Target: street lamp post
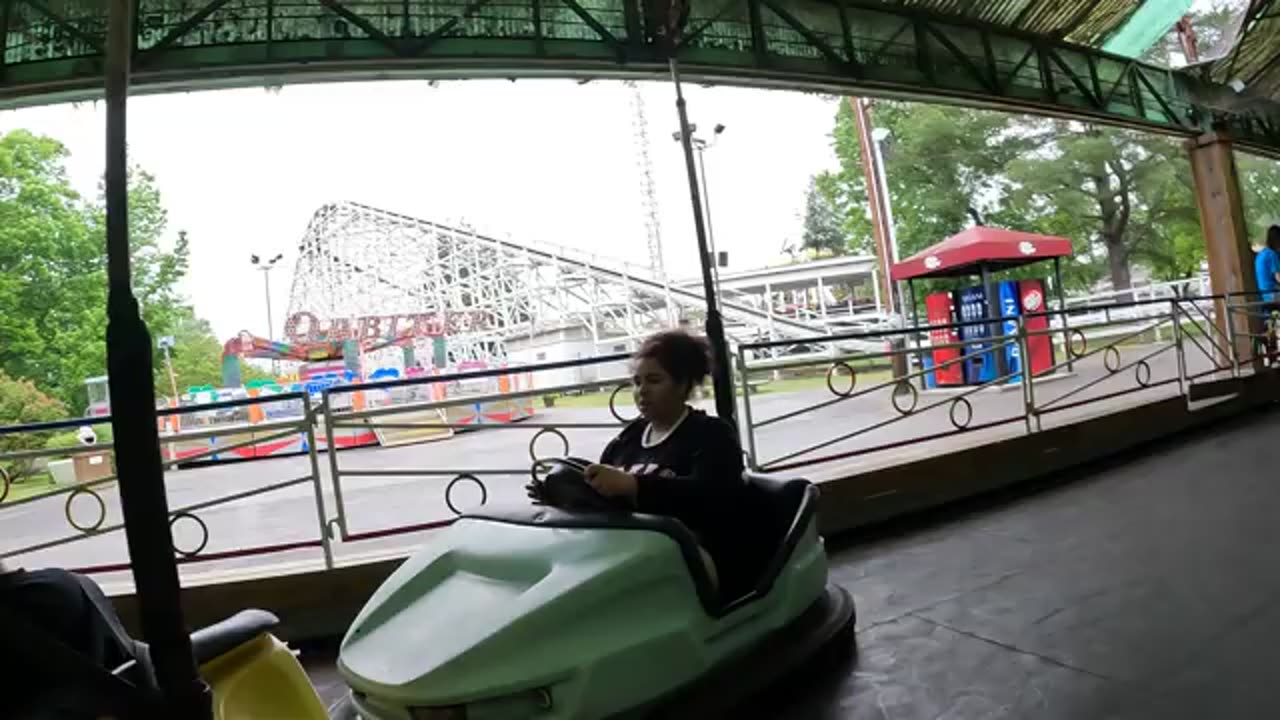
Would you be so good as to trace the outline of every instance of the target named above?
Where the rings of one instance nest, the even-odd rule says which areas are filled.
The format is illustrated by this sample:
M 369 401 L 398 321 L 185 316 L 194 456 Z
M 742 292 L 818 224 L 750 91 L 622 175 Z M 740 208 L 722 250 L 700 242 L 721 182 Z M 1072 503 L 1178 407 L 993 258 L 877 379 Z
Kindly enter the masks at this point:
M 707 238 L 717 294 L 717 304 L 721 293 L 718 274 L 719 263 L 714 235 L 710 196 L 704 155 L 705 151 L 715 146 L 720 136 L 726 128 L 722 123 L 714 126 L 712 140 L 708 141 L 696 135 L 697 123 L 691 123 L 688 127 L 691 145 L 697 153 L 698 171 L 701 177 L 702 201 L 704 210 Z M 676 131 L 671 134 L 674 141 L 680 142 L 684 139 L 681 131 Z
M 271 303 L 269 275 L 275 264 L 283 258 L 283 254 L 279 253 L 268 260 L 263 260 L 256 254 L 251 255 L 251 263 L 263 272 L 267 320 L 267 340 L 274 340 L 274 332 Z M 277 362 L 273 360 L 272 365 L 273 374 L 278 374 L 278 367 Z
M 872 148 L 877 182 L 884 212 L 890 263 L 890 267 L 900 261 L 899 250 L 892 207 L 892 200 L 888 185 L 884 154 L 884 145 L 891 137 L 891 132 L 886 128 L 878 127 L 871 130 Z M 894 289 L 898 305 L 896 309 L 905 323 L 910 314 L 903 299 L 902 285 L 900 281 Z

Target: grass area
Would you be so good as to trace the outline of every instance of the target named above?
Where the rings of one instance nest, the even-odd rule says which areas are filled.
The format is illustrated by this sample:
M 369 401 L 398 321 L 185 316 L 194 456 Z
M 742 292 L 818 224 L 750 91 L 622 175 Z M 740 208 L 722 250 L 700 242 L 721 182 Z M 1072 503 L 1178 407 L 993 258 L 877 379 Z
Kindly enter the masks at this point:
M 751 393 L 753 397 L 770 394 L 822 389 L 827 387 L 825 374 L 794 375 L 777 379 L 769 379 L 762 374 L 752 379 L 760 384 L 753 386 Z M 608 408 L 611 390 L 571 395 L 556 396 L 554 407 L 579 408 Z M 886 369 L 860 370 L 857 377 L 857 387 L 861 389 L 889 380 L 893 375 Z M 618 410 L 625 415 L 632 406 L 630 392 L 623 391 L 618 394 Z M 847 388 L 847 377 L 841 371 L 833 381 L 837 389 Z M 735 394 L 740 398 L 743 393 L 739 378 L 735 378 Z M 709 383 L 703 390 L 705 397 L 710 397 L 712 393 Z M 536 403 L 543 402 L 539 398 Z
M 48 472 L 42 472 L 25 478 L 20 481 L 11 483 L 9 491 L 2 504 L 6 504 L 36 496 L 47 494 L 59 489 Z

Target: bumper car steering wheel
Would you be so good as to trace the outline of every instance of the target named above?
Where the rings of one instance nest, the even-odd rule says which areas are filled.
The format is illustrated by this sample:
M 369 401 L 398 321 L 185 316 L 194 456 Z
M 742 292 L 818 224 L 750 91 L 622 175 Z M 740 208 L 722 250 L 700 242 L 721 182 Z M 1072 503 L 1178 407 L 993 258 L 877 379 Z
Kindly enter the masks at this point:
M 632 508 L 624 499 L 607 497 L 599 493 L 586 481 L 585 470 L 591 462 L 580 458 L 566 457 L 536 460 L 531 469 L 532 481 L 525 487 L 529 497 L 535 504 L 546 505 L 573 512 L 631 512 Z M 545 473 L 545 477 L 539 478 L 539 473 Z

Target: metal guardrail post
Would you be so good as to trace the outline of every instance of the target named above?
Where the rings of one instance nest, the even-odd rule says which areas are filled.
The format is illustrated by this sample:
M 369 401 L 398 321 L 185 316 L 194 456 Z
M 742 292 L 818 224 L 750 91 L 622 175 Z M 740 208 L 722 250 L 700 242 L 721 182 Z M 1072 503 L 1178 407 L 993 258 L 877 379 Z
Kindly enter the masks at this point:
M 747 455 L 750 467 L 754 470 L 758 469 L 756 444 L 754 435 L 755 431 L 751 409 L 751 400 L 750 396 L 751 388 L 745 354 L 745 349 L 740 345 L 737 351 L 737 358 L 743 390 L 743 419 L 745 423 L 745 432 L 747 440 Z
M 1227 331 L 1228 349 L 1228 357 L 1231 364 L 1231 371 L 1233 379 L 1240 377 L 1240 360 L 1236 340 L 1236 333 L 1234 319 L 1232 315 L 1233 309 L 1229 298 L 1224 298 L 1223 302 L 1224 314 L 1224 318 Z
M 342 539 L 346 540 L 348 536 L 348 530 L 341 487 L 340 472 L 338 465 L 337 452 L 332 415 L 332 408 L 329 389 L 324 389 L 322 396 L 322 402 L 321 406 L 324 417 L 324 422 L 328 457 L 333 488 L 337 515 L 336 519 Z
M 1173 332 L 1174 336 L 1175 353 L 1177 361 L 1179 390 L 1189 407 L 1190 401 L 1186 378 L 1185 352 L 1182 333 L 1179 303 L 1179 299 L 1175 298 L 1170 301 L 1171 307 Z
M 326 569 L 333 569 L 334 565 L 329 527 L 324 498 L 323 484 L 319 468 L 318 451 L 314 427 L 316 419 L 314 409 L 308 399 L 304 401 L 304 412 L 305 434 L 308 450 L 308 455 L 313 481 L 318 522 Z
M 1063 306 L 1060 316 L 1062 325 L 1061 330 L 1064 342 L 1063 347 L 1066 363 L 1066 368 L 1068 373 L 1074 373 L 1074 358 L 1071 349 L 1071 328 L 1066 308 Z
M 1034 391 L 1032 383 L 1028 348 L 1029 346 L 1024 316 L 1018 315 L 1017 320 L 1017 345 L 1019 349 L 1019 368 L 1024 404 L 1024 412 L 1027 434 L 1040 430 L 1040 420 L 1035 408 Z M 1035 426 L 1034 431 L 1032 424 L 1034 418 Z

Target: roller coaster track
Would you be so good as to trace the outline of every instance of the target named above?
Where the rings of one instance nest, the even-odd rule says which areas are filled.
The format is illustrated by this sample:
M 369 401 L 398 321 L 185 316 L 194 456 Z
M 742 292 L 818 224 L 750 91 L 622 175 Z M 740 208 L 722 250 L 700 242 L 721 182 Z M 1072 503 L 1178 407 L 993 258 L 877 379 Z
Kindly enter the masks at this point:
M 497 237 L 495 233 L 448 225 L 352 202 L 344 202 L 319 209 L 301 245 L 289 313 L 307 310 L 333 316 L 419 311 L 432 307 L 453 310 L 480 308 L 498 318 L 501 330 L 460 342 L 483 343 L 528 333 L 538 324 L 588 323 L 588 316 L 609 321 L 616 335 L 637 336 L 667 324 L 666 300 L 691 315 L 702 315 L 707 301 L 700 290 L 656 280 L 648 268 L 566 247 Z M 732 334 L 743 340 L 812 338 L 829 333 L 825 325 L 776 314 L 730 297 L 720 297 L 720 307 Z M 867 350 L 873 344 L 843 341 L 840 346 Z M 332 304 L 335 298 L 341 303 L 366 303 L 349 311 Z M 539 276 L 539 268 L 552 268 L 551 277 Z M 470 270 L 455 263 L 470 262 Z M 539 308 L 548 308 L 545 320 Z

